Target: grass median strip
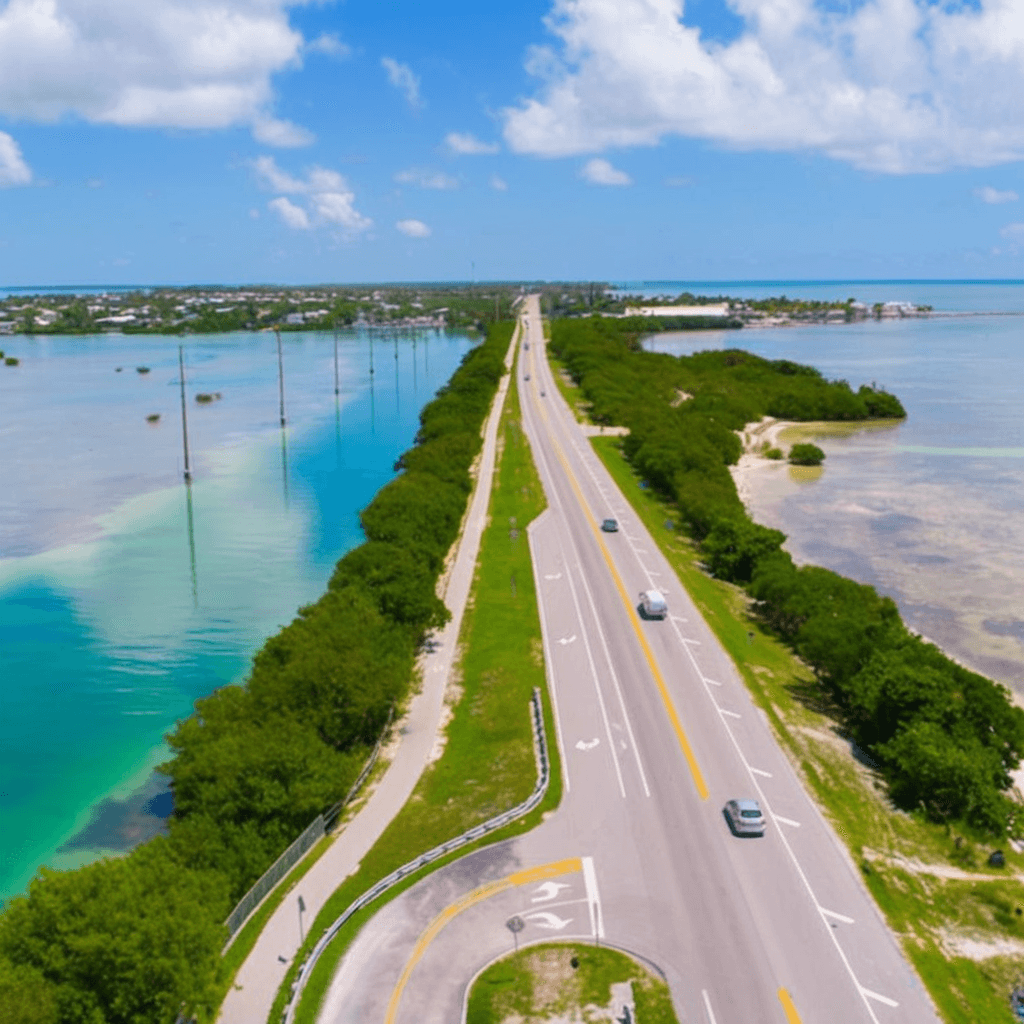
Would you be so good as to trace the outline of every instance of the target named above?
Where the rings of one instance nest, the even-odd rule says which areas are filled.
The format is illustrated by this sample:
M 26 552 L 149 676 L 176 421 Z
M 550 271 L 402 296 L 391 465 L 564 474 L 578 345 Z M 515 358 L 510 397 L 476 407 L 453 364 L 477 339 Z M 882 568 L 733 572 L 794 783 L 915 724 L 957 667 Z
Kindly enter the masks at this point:
M 1024 883 L 1024 857 L 1006 849 L 1006 868 L 989 869 L 982 837 L 929 822 L 891 807 L 883 783 L 868 766 L 857 760 L 822 700 L 810 669 L 762 629 L 750 612 L 748 596 L 738 587 L 709 577 L 692 542 L 669 525 L 681 519 L 673 505 L 642 485 L 622 453 L 617 437 L 591 438 L 595 450 L 657 543 L 745 680 L 756 703 L 765 711 L 776 735 L 862 871 L 865 881 L 923 980 L 944 1019 L 952 1024 L 1016 1020 L 1009 1008 L 1009 990 L 1024 978 Z
M 544 1024 L 551 1021 L 598 1021 L 634 1019 L 645 1024 L 678 1024 L 667 984 L 629 956 L 616 950 L 572 943 L 550 943 L 527 948 L 493 964 L 478 977 L 470 991 L 467 1010 L 467 1024 L 500 1024 L 514 1020 L 521 1024 Z M 631 1006 L 629 1019 L 624 1016 L 626 1006 Z
M 301 963 L 316 940 L 350 903 L 380 879 L 421 853 L 525 799 L 537 778 L 529 713 L 530 694 L 535 686 L 546 692 L 540 630 L 526 527 L 545 507 L 543 492 L 520 421 L 518 398 L 513 380 L 499 425 L 497 463 L 489 510 L 489 523 L 483 535 L 475 578 L 460 637 L 462 653 L 457 676 L 447 696 L 451 715 L 440 756 L 426 769 L 410 799 L 364 859 L 359 871 L 345 881 L 322 909 L 294 963 Z M 552 775 L 547 796 L 538 809 L 521 820 L 411 877 L 347 923 L 313 970 L 295 1019 L 312 1023 L 342 955 L 363 924 L 386 902 L 438 867 L 476 848 L 526 831 L 560 800 L 560 769 L 550 706 L 545 696 L 545 714 Z M 268 1020 L 277 1024 L 297 968 L 293 963 Z

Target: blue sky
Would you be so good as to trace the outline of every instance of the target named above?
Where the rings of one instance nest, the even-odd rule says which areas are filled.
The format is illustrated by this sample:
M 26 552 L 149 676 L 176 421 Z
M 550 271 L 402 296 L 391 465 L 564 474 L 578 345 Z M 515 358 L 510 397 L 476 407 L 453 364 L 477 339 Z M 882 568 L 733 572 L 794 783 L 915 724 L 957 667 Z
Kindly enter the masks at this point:
M 962 5 L 906 0 L 695 0 L 684 8 L 679 0 L 533 0 L 512 4 L 253 0 L 0 0 L 0 287 L 52 284 L 511 279 L 1024 278 L 1024 104 L 1024 0 L 985 0 Z

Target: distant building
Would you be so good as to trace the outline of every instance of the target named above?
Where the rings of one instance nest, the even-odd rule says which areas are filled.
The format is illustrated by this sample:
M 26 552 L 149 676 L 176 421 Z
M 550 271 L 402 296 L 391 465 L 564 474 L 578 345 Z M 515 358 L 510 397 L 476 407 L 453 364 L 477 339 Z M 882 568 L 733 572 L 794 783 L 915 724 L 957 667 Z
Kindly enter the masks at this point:
M 711 305 L 651 306 L 625 307 L 624 316 L 694 317 L 729 317 L 729 304 L 722 303 Z

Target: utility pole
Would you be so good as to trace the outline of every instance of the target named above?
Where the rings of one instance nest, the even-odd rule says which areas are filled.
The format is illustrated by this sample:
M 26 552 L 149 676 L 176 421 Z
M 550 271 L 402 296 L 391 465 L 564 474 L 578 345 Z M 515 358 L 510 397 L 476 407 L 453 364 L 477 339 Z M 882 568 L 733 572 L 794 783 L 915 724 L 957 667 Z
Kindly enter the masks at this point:
M 338 358 L 338 332 L 337 321 L 335 321 L 334 328 L 334 386 L 335 384 L 334 392 L 336 396 L 339 395 L 339 381 Z
M 188 438 L 184 364 L 183 363 L 183 346 L 179 344 L 179 371 L 183 437 L 184 463 L 184 479 L 187 484 L 191 481 Z
M 280 408 L 280 424 L 283 428 L 286 424 L 283 373 L 283 362 L 281 338 L 279 329 L 275 329 L 279 369 L 279 386 Z

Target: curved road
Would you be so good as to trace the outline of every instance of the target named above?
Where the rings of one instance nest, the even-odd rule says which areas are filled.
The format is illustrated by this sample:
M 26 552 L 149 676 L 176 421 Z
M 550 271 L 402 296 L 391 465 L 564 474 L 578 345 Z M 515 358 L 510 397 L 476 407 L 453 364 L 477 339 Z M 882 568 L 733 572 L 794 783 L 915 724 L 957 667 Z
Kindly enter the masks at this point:
M 931 1024 L 938 1020 L 929 998 L 879 914 L 845 849 L 811 802 L 729 659 L 596 456 L 558 392 L 546 361 L 538 298 L 528 298 L 518 369 L 524 422 L 550 505 L 530 529 L 548 672 L 563 763 L 564 798 L 559 809 L 528 835 L 482 850 L 436 872 L 383 908 L 362 930 L 340 965 L 318 1019 L 329 1024 L 453 1024 L 461 1019 L 467 985 L 478 971 L 513 946 L 506 921 L 520 918 L 519 944 L 573 936 L 620 946 L 655 963 L 667 977 L 680 1020 L 712 1024 L 826 1022 L 830 1024 Z M 756 795 L 769 816 L 765 837 L 739 840 L 729 832 L 721 812 L 726 799 Z M 638 592 L 654 586 L 666 593 L 672 615 L 664 621 L 641 621 L 634 608 Z M 607 515 L 619 519 L 620 533 L 603 534 L 597 525 Z

